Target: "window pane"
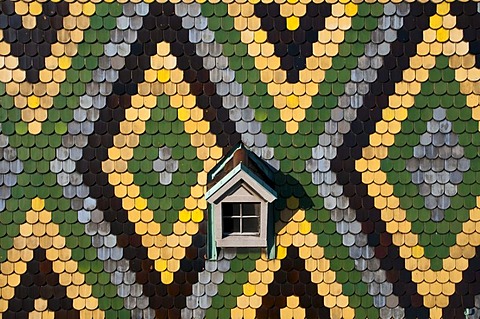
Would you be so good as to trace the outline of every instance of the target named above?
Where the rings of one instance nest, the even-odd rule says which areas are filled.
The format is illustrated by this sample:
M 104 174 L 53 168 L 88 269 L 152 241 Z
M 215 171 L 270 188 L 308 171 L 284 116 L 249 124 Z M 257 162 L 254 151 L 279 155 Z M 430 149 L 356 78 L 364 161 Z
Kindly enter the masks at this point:
M 240 204 L 238 203 L 222 203 L 223 216 L 227 217 L 230 216 L 240 216 Z
M 223 234 L 225 235 L 233 233 L 239 233 L 240 231 L 240 218 L 228 218 L 228 217 L 223 219 Z
M 259 231 L 259 219 L 257 218 L 243 218 L 242 220 L 243 232 L 248 233 L 258 233 Z
M 242 206 L 242 215 L 245 216 L 259 216 L 260 210 L 260 203 L 243 203 Z

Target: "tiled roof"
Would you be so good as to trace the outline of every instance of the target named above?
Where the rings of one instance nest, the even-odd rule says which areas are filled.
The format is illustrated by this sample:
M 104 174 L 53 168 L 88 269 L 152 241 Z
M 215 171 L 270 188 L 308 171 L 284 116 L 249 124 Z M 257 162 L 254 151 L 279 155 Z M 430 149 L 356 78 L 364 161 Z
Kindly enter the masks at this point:
M 394 2 L 381 1 L 253 0 L 198 1 L 0 0 L 0 318 L 122 318 L 464 318 L 465 308 L 480 308 L 480 30 L 480 4 L 474 1 Z M 263 248 L 220 248 L 217 259 L 207 259 L 207 174 L 239 142 L 278 171 L 274 181 L 278 199 L 274 202 L 275 258 L 270 260 Z

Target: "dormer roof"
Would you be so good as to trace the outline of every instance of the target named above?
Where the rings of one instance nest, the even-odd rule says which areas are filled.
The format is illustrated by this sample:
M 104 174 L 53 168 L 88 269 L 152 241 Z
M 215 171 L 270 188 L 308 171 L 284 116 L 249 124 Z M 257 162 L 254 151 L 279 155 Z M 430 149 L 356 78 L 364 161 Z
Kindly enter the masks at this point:
M 208 175 L 208 190 L 206 194 L 207 201 L 211 203 L 214 202 L 223 195 L 230 191 L 234 186 L 243 181 L 250 188 L 267 202 L 271 202 L 277 198 L 277 192 L 273 189 L 274 179 L 274 169 L 252 152 L 244 147 L 242 143 L 237 146 L 233 149 L 212 169 Z

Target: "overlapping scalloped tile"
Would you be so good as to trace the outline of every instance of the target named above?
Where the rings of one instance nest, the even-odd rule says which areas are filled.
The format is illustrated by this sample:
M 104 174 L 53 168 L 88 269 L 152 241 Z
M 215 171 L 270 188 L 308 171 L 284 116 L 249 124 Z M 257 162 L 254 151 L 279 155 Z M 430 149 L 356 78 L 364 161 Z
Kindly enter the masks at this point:
M 448 318 L 463 318 L 466 307 L 480 310 L 480 159 L 480 98 L 480 6 L 477 2 L 323 1 L 196 1 L 4 0 L 0 2 L 0 312 L 2 318 Z M 215 261 L 206 259 L 207 223 L 205 195 L 208 171 L 239 141 L 278 170 L 275 182 L 279 191 L 274 214 L 276 258 L 270 260 L 262 249 L 222 249 Z

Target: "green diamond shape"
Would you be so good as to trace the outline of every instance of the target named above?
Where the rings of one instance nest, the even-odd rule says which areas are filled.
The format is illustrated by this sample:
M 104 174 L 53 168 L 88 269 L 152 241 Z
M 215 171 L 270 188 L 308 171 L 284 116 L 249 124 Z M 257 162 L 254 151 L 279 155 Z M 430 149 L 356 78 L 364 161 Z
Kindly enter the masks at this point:
M 395 137 L 395 144 L 388 149 L 388 157 L 382 160 L 381 168 L 387 175 L 387 182 L 394 186 L 394 195 L 400 199 L 400 207 L 406 211 L 407 220 L 412 223 L 412 232 L 418 235 L 420 245 L 425 248 L 425 256 L 432 260 L 432 270 L 441 270 L 441 260 L 449 256 L 449 248 L 455 244 L 454 238 L 461 232 L 463 223 L 469 219 L 469 211 L 476 206 L 476 190 L 480 185 L 475 178 L 470 178 L 470 174 L 476 175 L 476 170 L 480 165 L 480 160 L 477 155 L 480 150 L 471 141 L 471 135 L 466 128 L 475 127 L 478 131 L 478 122 L 472 119 L 471 109 L 466 106 L 466 97 L 461 94 L 458 82 L 440 82 L 441 86 L 456 95 L 455 106 L 453 99 L 446 99 L 433 95 L 424 95 L 424 93 L 433 94 L 434 88 L 440 83 L 432 83 L 439 78 L 446 79 L 454 79 L 454 70 L 448 68 L 441 70 L 437 69 L 430 70 L 430 79 L 422 85 L 422 92 L 415 97 L 415 104 L 408 111 L 408 118 L 402 122 L 401 131 Z M 463 99 L 460 113 L 458 112 L 459 98 Z M 411 126 L 415 127 L 412 133 Z

